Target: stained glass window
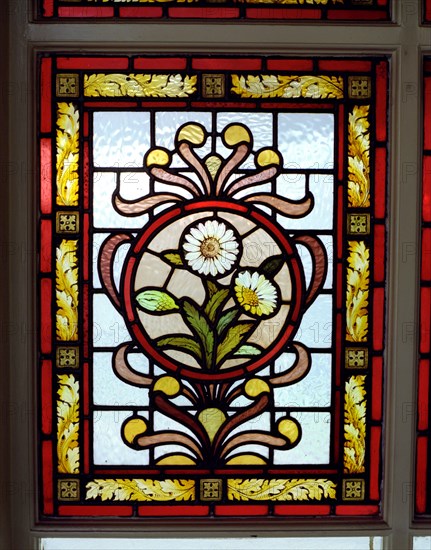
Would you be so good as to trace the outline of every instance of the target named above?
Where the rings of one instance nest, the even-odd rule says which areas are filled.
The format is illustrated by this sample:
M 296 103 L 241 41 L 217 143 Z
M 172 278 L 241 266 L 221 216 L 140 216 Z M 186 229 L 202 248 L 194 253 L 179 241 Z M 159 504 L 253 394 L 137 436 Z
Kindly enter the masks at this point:
M 416 463 L 416 486 L 415 511 L 418 516 L 431 515 L 431 477 L 429 473 L 430 467 L 431 446 L 430 375 L 431 342 L 430 337 L 431 302 L 431 265 L 430 261 L 431 231 L 431 217 L 430 213 L 431 197 L 431 135 L 430 131 L 431 109 L 431 59 L 426 58 L 424 64 L 424 140 L 422 202 L 422 232 L 420 310 L 420 352 L 417 401 L 418 405 L 417 418 Z
M 38 16 L 42 18 L 58 19 L 83 18 L 87 19 L 98 18 L 117 18 L 124 19 L 139 18 L 148 20 L 155 19 L 242 19 L 251 21 L 268 20 L 302 20 L 311 22 L 322 21 L 390 21 L 390 0 L 39 0 Z
M 383 357 L 384 337 L 388 62 L 382 57 L 344 59 L 261 57 L 221 57 L 68 56 L 45 54 L 40 59 L 40 228 L 39 364 L 41 518 L 97 517 L 368 516 L 380 516 Z

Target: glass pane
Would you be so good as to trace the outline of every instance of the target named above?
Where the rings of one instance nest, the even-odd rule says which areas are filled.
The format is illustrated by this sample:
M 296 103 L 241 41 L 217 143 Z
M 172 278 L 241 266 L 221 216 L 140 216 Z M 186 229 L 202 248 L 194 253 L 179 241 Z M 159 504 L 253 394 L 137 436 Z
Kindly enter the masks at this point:
M 382 550 L 382 537 L 330 537 L 328 538 L 260 538 L 256 539 L 248 538 L 226 539 L 217 538 L 211 539 L 145 539 L 145 549 L 150 550 L 170 550 L 175 543 L 175 550 L 261 550 L 266 547 L 270 547 L 276 550 L 345 550 L 349 547 L 349 550 Z M 70 550 L 73 546 L 73 550 L 116 550 L 120 548 L 124 550 L 142 550 L 143 539 L 42 539 L 42 550 Z M 421 550 L 426 548 L 422 546 L 413 549 Z
M 45 18 L 64 19 L 76 18 L 90 20 L 95 18 L 114 19 L 136 18 L 149 20 L 160 19 L 241 19 L 250 21 L 263 20 L 272 20 L 335 21 L 390 21 L 391 5 L 390 0 L 219 0 L 190 0 L 186 2 L 182 0 L 140 0 L 73 0 L 73 4 L 68 0 L 38 0 L 39 17 Z
M 431 536 L 417 536 L 413 537 L 413 550 L 428 550 L 431 546 Z
M 328 59 L 298 60 L 276 58 L 64 57 L 46 54 L 41 59 L 41 89 L 41 93 L 40 286 L 40 471 L 43 484 L 41 519 L 79 517 L 240 516 L 379 516 L 380 510 L 383 354 L 384 340 L 387 120 L 386 116 L 387 62 L 385 58 L 337 60 Z M 165 73 L 138 70 L 145 63 L 167 68 Z M 133 73 L 105 68 L 110 64 L 135 68 Z M 287 68 L 303 63 L 304 70 L 293 76 Z

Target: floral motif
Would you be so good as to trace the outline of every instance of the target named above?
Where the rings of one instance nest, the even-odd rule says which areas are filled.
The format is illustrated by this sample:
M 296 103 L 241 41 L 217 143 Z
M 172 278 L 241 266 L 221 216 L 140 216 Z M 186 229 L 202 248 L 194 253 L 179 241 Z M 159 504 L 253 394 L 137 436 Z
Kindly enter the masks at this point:
M 235 280 L 235 291 L 238 302 L 245 310 L 253 315 L 261 316 L 270 314 L 275 310 L 277 299 L 277 293 L 273 284 L 263 275 L 256 272 L 252 273 L 246 271 L 238 274 Z
M 225 223 L 220 223 L 215 220 L 208 220 L 204 223 L 199 223 L 197 227 L 190 228 L 190 232 L 185 237 L 186 242 L 182 245 L 185 252 L 185 259 L 191 268 L 199 273 L 215 276 L 223 274 L 230 269 L 236 260 L 237 255 L 239 251 L 238 245 L 232 229 L 226 227 Z

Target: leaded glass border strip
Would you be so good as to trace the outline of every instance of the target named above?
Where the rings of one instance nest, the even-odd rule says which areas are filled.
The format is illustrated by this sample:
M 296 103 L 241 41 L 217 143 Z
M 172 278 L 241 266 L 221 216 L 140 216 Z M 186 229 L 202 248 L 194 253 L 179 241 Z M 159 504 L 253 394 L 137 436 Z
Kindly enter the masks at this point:
M 430 283 L 431 278 L 430 267 L 431 220 L 429 211 L 430 199 L 430 192 L 431 142 L 430 138 L 431 116 L 431 104 L 430 100 L 431 86 L 431 63 L 429 57 L 424 57 L 424 85 L 423 89 L 424 105 L 423 122 L 424 126 L 423 143 L 422 192 L 422 231 L 421 248 L 420 329 L 417 404 L 416 471 L 415 513 L 418 519 L 431 516 L 431 477 L 429 473 L 430 469 L 431 443 L 431 414 L 430 405 L 431 401 L 430 368 L 430 320 L 431 316 Z
M 76 19 L 84 20 L 105 19 L 134 19 L 157 20 L 212 19 L 253 21 L 274 20 L 287 22 L 292 20 L 313 22 L 350 21 L 374 22 L 389 21 L 391 16 L 391 0 L 220 0 L 216 2 L 208 0 L 39 0 L 38 16 L 43 19 L 65 20 Z
M 385 282 L 386 228 L 387 104 L 388 61 L 384 58 L 326 59 L 292 59 L 276 57 L 156 57 L 122 56 L 64 57 L 52 54 L 40 57 L 40 318 L 40 470 L 43 487 L 40 504 L 42 520 L 82 516 L 94 517 L 267 516 L 378 516 L 380 512 Z M 144 113 L 173 112 L 186 109 L 192 112 L 224 113 L 229 111 L 266 113 L 325 112 L 334 117 L 337 138 L 335 148 L 334 221 L 332 337 L 331 441 L 330 460 L 326 466 L 246 466 L 189 467 L 183 460 L 179 466 L 109 467 L 94 463 L 93 450 L 94 415 L 98 411 L 91 394 L 94 372 L 94 323 L 91 304 L 98 292 L 93 289 L 93 265 L 89 246 L 95 235 L 91 192 L 96 172 L 104 172 L 93 164 L 92 136 L 95 113 L 116 111 Z M 167 411 L 178 387 L 171 375 L 154 381 L 154 400 Z M 140 294 L 140 305 L 148 312 L 178 307 L 172 294 L 159 295 Z M 141 414 L 123 425 L 124 440 L 136 446 L 148 427 Z M 153 176 L 168 172 L 167 151 L 153 149 L 144 161 Z M 252 378 L 244 388 L 249 399 L 261 403 L 270 390 L 266 379 Z M 176 135 L 186 156 L 200 126 L 193 129 L 189 125 Z M 244 141 L 244 153 L 249 150 L 247 133 L 235 126 L 234 134 L 220 134 L 233 148 Z M 294 441 L 298 423 L 290 419 L 278 424 L 281 435 Z M 258 164 L 279 170 L 276 152 L 256 155 Z M 137 327 L 135 314 L 128 305 L 130 328 L 144 347 L 149 343 Z M 242 212 L 240 204 L 219 201 L 216 205 L 231 216 Z M 220 430 L 211 407 L 211 419 L 199 418 L 207 433 Z M 161 229 L 169 227 L 170 216 L 185 216 L 187 209 L 181 206 L 175 213 L 159 217 Z M 295 238 L 313 251 L 316 241 L 298 233 Z M 119 234 L 105 246 L 106 255 L 121 244 Z M 180 369 L 183 377 L 197 378 L 191 366 Z M 142 235 L 135 252 L 140 254 L 149 237 Z M 173 364 L 162 352 L 158 359 L 170 370 Z M 273 199 L 263 195 L 253 200 L 272 206 Z M 132 268 L 124 272 L 124 285 L 134 277 Z M 168 262 L 179 262 L 175 251 L 169 252 Z M 213 379 L 226 380 L 231 371 L 227 370 Z M 253 219 L 261 223 L 266 218 L 256 212 Z M 267 220 L 266 231 L 276 231 L 275 226 Z M 281 232 L 277 240 L 291 246 Z M 205 206 L 196 203 L 193 207 L 197 213 Z M 108 291 L 113 303 L 116 299 L 115 292 Z M 215 208 L 215 199 L 205 207 Z M 265 269 L 277 269 L 267 262 Z M 126 201 L 117 205 L 126 210 Z M 248 355 L 257 351 L 248 346 Z M 303 284 L 295 274 L 296 285 Z M 189 187 L 192 180 L 181 180 Z

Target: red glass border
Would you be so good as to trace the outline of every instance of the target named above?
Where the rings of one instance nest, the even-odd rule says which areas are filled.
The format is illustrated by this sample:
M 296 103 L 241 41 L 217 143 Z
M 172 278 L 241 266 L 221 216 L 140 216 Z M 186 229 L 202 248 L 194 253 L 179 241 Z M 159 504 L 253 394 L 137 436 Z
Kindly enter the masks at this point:
M 431 475 L 430 471 L 431 461 L 431 409 L 430 367 L 431 353 L 431 212 L 431 71 L 430 58 L 424 58 L 423 101 L 424 105 L 423 120 L 423 151 L 422 174 L 422 224 L 420 254 L 420 294 L 419 357 L 417 383 L 417 429 L 416 452 L 415 513 L 417 519 L 431 517 Z M 428 14 L 431 18 L 431 2 L 427 2 Z
M 222 5 L 205 0 L 196 0 L 190 4 L 178 3 L 171 1 L 158 6 L 147 4 L 136 6 L 112 0 L 95 0 L 91 3 L 86 0 L 74 0 L 73 5 L 67 0 L 38 0 L 38 18 L 64 20 L 76 19 L 80 21 L 96 19 L 130 20 L 143 19 L 178 20 L 187 19 L 212 20 L 210 19 L 249 21 L 320 21 L 324 23 L 329 20 L 340 22 L 378 22 L 391 20 L 391 3 L 386 0 L 370 0 L 364 5 L 360 5 L 356 0 L 344 0 L 342 4 L 338 3 L 322 3 L 293 5 L 269 5 L 263 0 L 261 4 L 242 2 L 235 0 L 225 0 Z

